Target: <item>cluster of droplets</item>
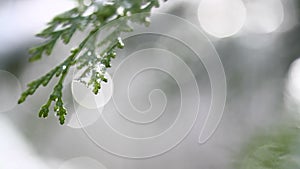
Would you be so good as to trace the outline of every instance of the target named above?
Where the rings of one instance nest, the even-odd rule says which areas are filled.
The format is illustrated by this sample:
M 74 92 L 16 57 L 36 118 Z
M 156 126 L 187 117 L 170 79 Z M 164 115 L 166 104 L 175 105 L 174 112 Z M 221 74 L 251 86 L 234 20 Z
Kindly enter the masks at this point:
M 111 67 L 111 60 L 115 58 L 116 57 L 116 53 L 115 48 L 124 48 L 124 44 L 121 38 L 119 37 L 116 44 L 112 46 L 112 49 L 107 52 L 105 52 L 102 56 L 98 54 L 98 55 L 91 57 L 94 59 L 89 60 L 88 64 L 88 68 L 82 73 L 80 77 L 75 80 L 78 81 L 84 84 L 89 88 L 91 88 L 94 94 L 98 94 L 100 89 L 101 89 L 101 84 L 102 82 L 107 83 L 107 79 L 105 76 L 106 70 Z M 92 56 L 95 52 L 90 51 L 86 51 L 88 57 Z M 95 58 L 97 59 L 95 62 Z
M 58 77 L 60 76 L 59 82 L 55 85 L 54 89 L 47 102 L 41 108 L 39 112 L 39 117 L 43 117 L 44 118 L 48 117 L 50 107 L 52 102 L 55 102 L 53 109 L 56 115 L 59 119 L 60 124 L 64 124 L 65 120 L 65 116 L 67 115 L 67 111 L 65 107 L 64 106 L 62 98 L 63 92 L 62 94 L 63 88 L 63 82 L 65 78 L 69 68 L 74 64 L 74 58 L 78 51 L 79 50 L 72 50 L 72 55 L 67 58 L 64 63 L 54 69 L 50 75 L 50 77 L 46 78 L 43 77 L 40 79 L 42 84 L 45 86 L 47 85 L 54 74 Z
M 63 88 L 62 84 L 59 84 L 55 86 L 54 91 L 50 96 L 50 97 L 47 103 L 41 107 L 40 111 L 39 112 L 39 117 L 47 118 L 49 112 L 49 108 L 51 104 L 52 100 L 53 102 L 54 100 L 55 104 L 53 109 L 56 114 L 59 118 L 60 124 L 64 124 L 65 118 L 65 117 L 67 114 L 67 112 L 64 106 L 63 107 L 62 94 L 62 88 Z

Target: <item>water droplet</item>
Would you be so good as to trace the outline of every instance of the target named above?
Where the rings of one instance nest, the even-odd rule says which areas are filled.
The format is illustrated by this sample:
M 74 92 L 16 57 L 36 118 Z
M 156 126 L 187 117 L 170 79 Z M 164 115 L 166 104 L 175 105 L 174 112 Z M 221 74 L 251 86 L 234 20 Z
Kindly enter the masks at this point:
M 95 68 L 96 72 L 100 72 L 101 70 L 100 64 L 97 64 L 96 66 L 95 64 Z
M 60 31 L 70 27 L 70 25 L 64 25 L 60 24 L 56 27 L 55 27 L 54 31 Z
M 146 3 L 140 7 L 140 9 L 144 9 L 148 7 L 151 3 L 152 2 L 148 2 Z
M 96 11 L 96 7 L 95 6 L 92 6 L 88 7 L 88 9 L 81 15 L 83 16 L 87 16 L 91 15 Z
M 117 14 L 121 16 L 124 16 L 124 9 L 125 11 L 124 7 L 120 6 L 117 10 Z
M 75 18 L 79 16 L 79 14 L 77 13 L 75 13 L 70 16 L 73 18 Z
M 127 11 L 126 14 L 126 16 L 131 16 L 133 14 L 129 11 Z
M 104 73 L 106 72 L 106 68 L 104 64 L 100 64 L 100 70 L 103 74 Z
M 114 5 L 114 2 L 112 1 L 104 1 L 103 4 L 105 6 L 109 6 Z
M 95 54 L 98 60 L 99 59 L 101 58 L 101 55 L 98 53 Z
M 121 38 L 122 37 L 118 37 L 118 46 L 119 48 L 123 48 L 124 46 L 124 44 Z
M 77 50 L 79 48 L 72 47 L 71 50 L 71 52 L 73 52 Z
M 83 4 L 86 6 L 90 6 L 92 3 L 92 1 L 90 0 L 83 0 Z

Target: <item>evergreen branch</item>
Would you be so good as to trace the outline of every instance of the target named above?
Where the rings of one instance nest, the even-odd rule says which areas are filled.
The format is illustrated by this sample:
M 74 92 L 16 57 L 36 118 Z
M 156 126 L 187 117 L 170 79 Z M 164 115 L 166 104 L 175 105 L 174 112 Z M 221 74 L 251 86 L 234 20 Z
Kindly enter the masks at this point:
M 235 168 L 240 169 L 280 169 L 284 168 L 287 169 L 291 169 L 300 168 L 300 163 L 298 163 L 296 159 L 299 158 L 299 149 L 294 149 L 300 145 L 299 128 L 293 127 L 285 127 L 287 128 L 277 130 L 276 133 L 270 133 L 255 137 L 252 141 L 248 143 L 246 148 L 236 161 Z
M 159 7 L 159 3 L 158 0 L 135 0 L 129 1 L 121 0 L 101 1 L 103 2 L 92 1 L 90 5 L 86 5 L 80 0 L 78 7 L 72 9 L 55 17 L 52 21 L 48 23 L 48 27 L 36 36 L 46 39 L 45 42 L 37 46 L 30 49 L 29 52 L 31 55 L 29 61 L 35 61 L 40 59 L 44 54 L 51 55 L 53 49 L 58 40 L 62 40 L 64 44 L 68 44 L 76 31 L 83 31 L 88 27 L 93 27 L 86 38 L 81 42 L 75 50 L 72 50 L 70 55 L 60 64 L 38 79 L 28 84 L 28 88 L 22 94 L 18 102 L 19 104 L 24 102 L 29 95 L 33 95 L 40 86 L 47 86 L 50 81 L 55 76 L 59 79 L 46 103 L 40 108 L 39 117 L 47 118 L 50 106 L 54 101 L 54 111 L 59 118 L 60 124 L 64 124 L 67 111 L 64 105 L 62 97 L 63 83 L 71 67 L 76 65 L 77 69 L 84 69 L 84 71 L 81 75 L 78 80 L 83 83 L 88 87 L 92 86 L 92 90 L 94 94 L 97 94 L 101 88 L 101 82 L 108 82 L 104 75 L 107 68 L 111 67 L 110 61 L 116 56 L 116 49 L 125 47 L 120 37 L 121 33 L 132 31 L 132 28 L 129 26 L 130 22 L 143 23 L 148 26 L 147 16 L 149 18 L 149 13 L 153 7 Z M 99 42 L 97 42 L 97 36 L 101 27 L 110 22 L 117 19 L 121 21 L 116 24 L 112 24 L 115 28 L 113 32 Z M 122 19 L 126 17 L 137 13 L 144 13 L 139 17 Z M 97 52 L 100 47 L 102 48 L 100 53 Z M 87 13 L 92 10 L 92 13 Z

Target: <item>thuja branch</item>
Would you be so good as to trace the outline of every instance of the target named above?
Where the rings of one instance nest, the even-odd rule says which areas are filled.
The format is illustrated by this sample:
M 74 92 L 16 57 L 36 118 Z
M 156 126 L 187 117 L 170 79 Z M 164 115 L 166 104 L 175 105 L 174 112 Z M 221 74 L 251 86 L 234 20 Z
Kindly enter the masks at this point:
M 295 149 L 295 147 L 299 147 L 300 143 L 299 136 L 299 128 L 292 126 L 280 126 L 280 128 L 270 132 L 258 135 L 251 139 L 249 141 L 244 148 L 242 152 L 238 154 L 237 160 L 235 161 L 234 165 L 236 169 L 280 169 L 284 168 L 287 169 L 291 169 L 300 168 L 300 164 L 294 159 L 297 159 L 299 154 L 299 149 Z
M 52 21 L 48 23 L 48 27 L 36 36 L 46 39 L 45 42 L 37 46 L 30 49 L 29 52 L 31 55 L 29 61 L 35 61 L 41 59 L 43 54 L 50 55 L 57 41 L 61 39 L 67 45 L 76 31 L 83 31 L 87 28 L 93 27 L 85 39 L 78 45 L 78 47 L 70 51 L 70 55 L 61 63 L 43 76 L 28 84 L 28 88 L 22 94 L 18 102 L 19 104 L 24 102 L 29 95 L 33 95 L 40 86 L 47 86 L 54 76 L 59 79 L 48 99 L 45 104 L 41 106 L 39 113 L 39 117 L 48 117 L 50 105 L 54 102 L 54 111 L 59 118 L 60 124 L 64 124 L 67 111 L 64 105 L 62 97 L 63 95 L 63 84 L 65 79 L 68 74 L 69 70 L 72 66 L 76 65 L 77 69 L 85 69 L 78 80 L 91 88 L 94 93 L 98 94 L 102 83 L 107 81 L 104 75 L 106 71 L 110 66 L 111 59 L 115 58 L 116 54 L 115 49 L 125 47 L 119 35 L 123 32 L 129 32 L 133 30 L 128 23 L 129 21 L 147 24 L 147 17 L 149 17 L 149 13 L 153 7 L 159 7 L 159 3 L 158 0 L 138 0 L 126 1 L 128 0 L 103 1 L 99 2 L 95 1 L 91 1 L 90 4 L 85 4 L 80 0 L 77 7 L 55 17 Z M 117 23 L 113 25 L 116 29 L 100 42 L 96 38 L 101 26 L 118 19 Z M 130 20 L 130 18 L 122 19 L 123 17 L 139 13 L 143 13 L 138 17 Z M 102 47 L 102 51 L 98 52 L 99 47 Z

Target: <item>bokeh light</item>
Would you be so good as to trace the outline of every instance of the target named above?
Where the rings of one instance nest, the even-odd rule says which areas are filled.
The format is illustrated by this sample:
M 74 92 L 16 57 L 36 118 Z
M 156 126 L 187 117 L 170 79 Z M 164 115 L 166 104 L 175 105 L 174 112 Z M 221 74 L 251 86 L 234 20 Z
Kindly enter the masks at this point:
M 246 9 L 242 1 L 240 0 L 202 0 L 199 6 L 198 11 L 198 18 L 201 25 L 205 32 L 215 37 L 219 38 L 223 38 L 231 36 L 237 33 L 243 26 L 245 22 L 246 18 Z
M 75 128 L 81 128 L 86 127 L 93 124 L 94 123 L 101 117 L 101 114 L 103 110 L 103 107 L 100 107 L 95 109 L 91 109 L 78 105 L 75 104 L 74 107 L 74 112 L 68 117 L 70 118 L 67 124 L 68 127 Z
M 0 104 L 1 102 L 0 108 L 0 112 L 3 112 L 8 111 L 12 109 L 16 106 L 17 102 L 18 99 L 21 93 L 21 86 L 19 80 L 11 73 L 4 70 L 0 70 Z
M 291 65 L 288 76 L 287 88 L 289 96 L 293 99 L 294 102 L 300 106 L 300 59 L 296 59 Z
M 250 0 L 252 1 L 247 1 L 246 6 L 248 15 L 247 17 L 247 21 L 245 25 L 246 29 L 252 32 L 257 33 L 269 33 L 273 32 L 279 28 L 283 21 L 284 17 L 284 13 L 283 6 L 280 0 L 262 0 L 264 1 L 258 0 Z
M 78 72 L 75 76 L 75 78 L 72 82 L 72 94 L 76 102 L 80 104 L 81 106 L 92 109 L 102 107 L 106 105 L 111 98 L 113 93 L 113 83 L 110 75 L 108 73 L 104 74 L 108 81 L 107 83 L 101 83 L 101 88 L 96 96 L 92 91 L 93 90 L 82 83 L 76 80 L 79 74 L 80 77 L 81 73 L 82 72 Z

